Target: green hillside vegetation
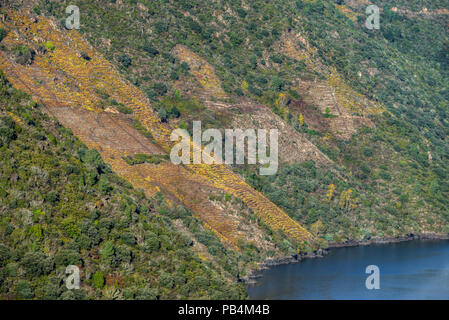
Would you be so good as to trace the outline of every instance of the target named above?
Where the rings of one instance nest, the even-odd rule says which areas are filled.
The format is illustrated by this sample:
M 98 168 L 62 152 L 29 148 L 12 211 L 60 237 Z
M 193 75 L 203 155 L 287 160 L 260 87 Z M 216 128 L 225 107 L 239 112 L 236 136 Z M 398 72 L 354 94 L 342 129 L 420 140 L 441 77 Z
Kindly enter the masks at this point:
M 364 130 L 348 142 L 338 141 L 333 144 L 322 144 L 315 137 L 309 136 L 333 159 L 345 168 L 356 188 L 362 215 L 356 215 L 352 225 L 357 226 L 356 231 L 369 229 L 362 221 L 368 218 L 377 230 L 371 236 L 395 235 L 425 231 L 448 232 L 448 200 L 449 146 L 447 142 L 448 127 L 449 75 L 447 65 L 447 15 L 423 16 L 411 16 L 392 11 L 393 7 L 418 12 L 424 7 L 430 10 L 446 8 L 444 1 L 382 1 L 375 3 L 382 9 L 380 31 L 365 29 L 364 5 L 353 9 L 358 15 L 356 23 L 334 11 L 328 2 L 316 2 L 298 1 L 300 15 L 306 18 L 301 20 L 301 28 L 306 31 L 311 44 L 316 47 L 321 58 L 325 64 L 336 68 L 351 86 L 368 97 L 379 101 L 390 112 L 373 118 L 377 128 Z M 374 76 L 367 72 L 369 68 L 378 71 Z M 342 227 L 339 234 L 345 233 Z M 341 192 L 345 188 L 336 188 Z

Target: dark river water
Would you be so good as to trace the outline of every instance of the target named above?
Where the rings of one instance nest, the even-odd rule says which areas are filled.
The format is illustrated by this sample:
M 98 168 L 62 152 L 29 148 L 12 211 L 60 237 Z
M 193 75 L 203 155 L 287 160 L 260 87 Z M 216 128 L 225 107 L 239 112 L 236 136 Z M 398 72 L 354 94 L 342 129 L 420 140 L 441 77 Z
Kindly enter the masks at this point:
M 304 260 L 300 263 L 277 266 L 263 272 L 256 285 L 248 287 L 248 292 L 251 299 L 392 299 L 449 299 L 449 241 L 432 241 L 410 241 L 401 243 L 332 249 L 324 258 Z M 366 268 L 370 265 L 376 265 L 379 269 L 379 289 L 367 289 L 365 282 L 372 273 L 366 274 Z

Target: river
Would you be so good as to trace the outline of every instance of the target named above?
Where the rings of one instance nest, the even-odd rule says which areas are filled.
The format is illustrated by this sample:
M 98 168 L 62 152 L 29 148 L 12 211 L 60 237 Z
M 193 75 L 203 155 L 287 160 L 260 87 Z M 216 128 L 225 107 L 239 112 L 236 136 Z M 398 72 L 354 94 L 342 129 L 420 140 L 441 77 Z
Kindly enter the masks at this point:
M 273 267 L 262 272 L 262 278 L 257 278 L 257 284 L 248 287 L 249 299 L 355 299 L 359 300 L 376 299 L 449 299 L 449 241 L 445 240 L 415 240 L 406 242 L 342 248 L 332 248 L 324 258 L 306 259 L 298 263 Z M 376 265 L 379 269 L 379 289 L 367 289 L 365 282 L 370 275 L 365 272 L 368 265 Z

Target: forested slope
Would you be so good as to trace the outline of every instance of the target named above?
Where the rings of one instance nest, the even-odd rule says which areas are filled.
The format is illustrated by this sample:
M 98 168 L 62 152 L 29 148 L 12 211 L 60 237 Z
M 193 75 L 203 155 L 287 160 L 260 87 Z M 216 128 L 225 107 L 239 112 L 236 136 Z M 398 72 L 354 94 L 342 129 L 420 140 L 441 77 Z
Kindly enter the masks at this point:
M 79 299 L 96 298 L 115 299 L 120 298 L 129 299 L 232 298 L 237 299 L 245 297 L 244 287 L 232 283 L 232 277 L 227 272 L 199 257 L 192 247 L 192 237 L 177 231 L 169 218 L 157 212 L 164 206 L 163 198 L 147 199 L 141 190 L 136 190 L 126 181 L 118 177 L 103 161 L 96 149 L 89 149 L 54 119 L 42 112 L 43 106 L 32 101 L 29 96 L 13 88 L 1 73 L 0 84 L 0 147 L 1 151 L 0 164 L 0 213 L 0 298 Z M 67 290 L 65 283 L 67 276 L 65 272 L 68 265 L 78 265 L 81 270 L 81 288 L 77 290 Z M 199 237 L 214 239 L 214 235 L 203 229 L 185 208 L 179 206 L 175 212 L 188 221 Z M 225 250 L 216 239 L 217 250 Z

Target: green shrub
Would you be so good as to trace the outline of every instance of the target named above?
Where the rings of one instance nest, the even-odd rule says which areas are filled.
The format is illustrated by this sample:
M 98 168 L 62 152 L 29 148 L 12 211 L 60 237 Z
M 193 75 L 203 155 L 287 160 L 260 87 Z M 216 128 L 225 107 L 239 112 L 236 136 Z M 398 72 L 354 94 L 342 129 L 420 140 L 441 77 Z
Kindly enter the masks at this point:
M 156 94 L 156 95 L 161 96 L 165 95 L 167 92 L 167 86 L 163 83 L 156 83 L 153 85 L 153 89 Z
M 146 253 L 151 253 L 160 249 L 160 242 L 155 236 L 145 240 L 143 247 Z
M 17 294 L 20 299 L 32 299 L 34 296 L 34 290 L 30 283 L 28 281 L 24 280 L 20 280 L 17 284 L 16 286 L 16 290 Z
M 28 47 L 24 45 L 19 45 L 14 48 L 15 58 L 15 59 L 17 63 L 22 65 L 31 64 L 33 61 L 35 54 L 34 50 L 33 50 Z
M 7 275 L 12 278 L 16 277 L 18 274 L 19 268 L 19 264 L 17 263 L 10 263 L 6 265 L 5 270 Z
M 173 278 L 170 274 L 164 272 L 160 275 L 159 279 L 159 283 L 164 287 L 169 288 L 169 289 L 173 287 L 174 283 Z
M 118 57 L 118 61 L 123 67 L 128 68 L 132 63 L 132 58 L 125 54 L 123 54 Z
M 126 232 L 122 234 L 121 238 L 123 242 L 124 243 L 130 246 L 132 246 L 136 244 L 136 239 L 134 235 L 128 232 Z
M 106 177 L 101 177 L 98 184 L 99 189 L 103 195 L 105 195 L 110 194 L 110 193 L 113 189 L 113 187 Z
M 6 31 L 2 28 L 0 28 L 0 43 L 6 36 Z
M 81 232 L 81 231 L 78 226 L 76 221 L 72 218 L 67 218 L 62 221 L 62 228 L 67 236 L 71 238 L 75 238 L 79 236 Z
M 69 265 L 78 265 L 78 266 L 82 264 L 82 262 L 80 254 L 74 250 L 68 249 L 64 249 L 66 250 L 61 250 L 55 254 L 55 262 L 57 266 L 62 266 L 66 267 Z
M 57 191 L 53 191 L 53 190 L 49 192 L 45 195 L 45 201 L 49 202 L 51 204 L 56 204 L 59 200 L 59 193 Z
M 132 114 L 133 112 L 131 108 L 122 104 L 120 104 L 117 106 L 117 110 L 122 113 L 127 114 Z
M 53 300 L 54 300 L 58 299 L 61 294 L 63 290 L 63 288 L 61 284 L 61 279 L 54 277 L 49 277 L 46 281 L 43 289 L 44 293 L 44 299 Z
M 51 272 L 54 268 L 54 262 L 52 258 L 45 255 L 45 254 L 37 252 L 29 252 L 31 253 L 26 253 L 21 261 L 21 264 L 27 272 L 28 275 L 33 276 L 39 276 L 47 274 Z
M 0 245 L 0 267 L 1 267 L 5 266 L 10 256 L 10 249 L 7 247 L 1 244 Z
M 143 46 L 143 50 L 151 56 L 153 56 L 153 57 L 159 54 L 159 52 L 153 45 L 148 43 Z
M 54 50 L 55 46 L 54 45 L 51 41 L 47 41 L 45 44 L 45 48 L 49 51 L 50 51 Z
M 103 260 L 111 264 L 113 256 L 115 252 L 115 248 L 112 242 L 111 241 L 107 241 L 104 245 L 101 251 L 101 256 Z
M 135 297 L 136 300 L 156 300 L 157 298 L 157 292 L 155 289 L 149 288 L 139 288 Z
M 96 272 L 95 272 L 92 278 L 92 283 L 95 288 L 99 288 L 99 289 L 103 288 L 105 280 L 104 279 L 103 273 L 99 270 Z
M 91 248 L 92 243 L 91 239 L 87 236 L 83 234 L 82 234 L 76 239 L 78 246 L 79 244 L 80 249 L 82 249 L 87 250 Z
M 131 263 L 133 257 L 132 254 L 132 250 L 125 246 L 122 245 L 117 247 L 115 253 L 115 257 L 118 263 Z

